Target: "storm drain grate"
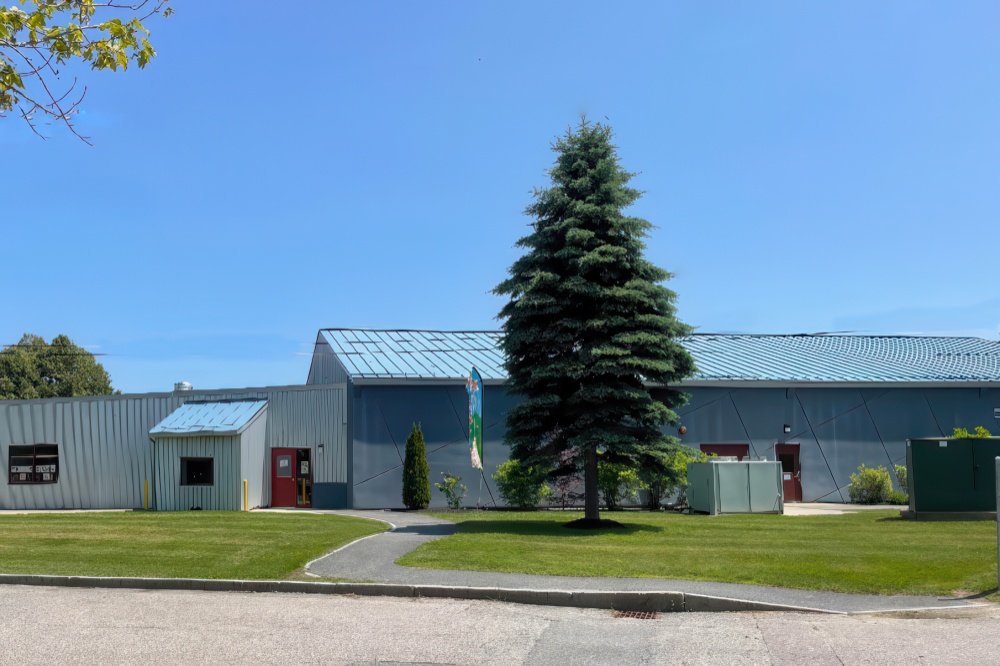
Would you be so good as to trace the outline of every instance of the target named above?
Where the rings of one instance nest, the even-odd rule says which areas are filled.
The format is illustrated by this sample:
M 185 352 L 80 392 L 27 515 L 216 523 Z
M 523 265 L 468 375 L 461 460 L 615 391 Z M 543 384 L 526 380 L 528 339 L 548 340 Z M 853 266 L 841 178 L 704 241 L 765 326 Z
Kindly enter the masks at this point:
M 647 620 L 655 619 L 659 618 L 659 612 L 641 611 L 614 611 L 613 616 L 616 618 L 623 618 Z

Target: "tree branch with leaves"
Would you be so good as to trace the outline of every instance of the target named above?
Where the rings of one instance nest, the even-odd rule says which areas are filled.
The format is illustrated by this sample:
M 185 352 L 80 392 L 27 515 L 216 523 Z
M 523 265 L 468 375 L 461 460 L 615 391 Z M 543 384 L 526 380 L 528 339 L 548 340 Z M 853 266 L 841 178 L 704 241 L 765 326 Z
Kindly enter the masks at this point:
M 156 55 L 144 23 L 155 16 L 167 17 L 174 11 L 168 6 L 169 0 L 144 0 L 137 2 L 123 2 L 87 0 L 20 0 L 18 5 L 0 6 L 0 119 L 16 112 L 38 136 L 45 138 L 39 130 L 39 121 L 62 123 L 73 134 L 89 144 L 89 138 L 80 134 L 75 127 L 73 120 L 87 91 L 74 76 L 68 85 L 60 79 L 63 68 L 74 62 L 88 63 L 92 70 L 126 70 L 131 63 L 143 69 Z

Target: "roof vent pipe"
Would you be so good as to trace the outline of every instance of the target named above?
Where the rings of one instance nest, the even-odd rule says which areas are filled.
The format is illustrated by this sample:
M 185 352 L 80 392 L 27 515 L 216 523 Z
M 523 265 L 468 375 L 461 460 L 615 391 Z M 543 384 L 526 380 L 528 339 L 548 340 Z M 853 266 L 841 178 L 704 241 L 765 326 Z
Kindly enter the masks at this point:
M 186 381 L 182 381 L 174 384 L 174 391 L 190 391 L 194 389 L 191 383 Z

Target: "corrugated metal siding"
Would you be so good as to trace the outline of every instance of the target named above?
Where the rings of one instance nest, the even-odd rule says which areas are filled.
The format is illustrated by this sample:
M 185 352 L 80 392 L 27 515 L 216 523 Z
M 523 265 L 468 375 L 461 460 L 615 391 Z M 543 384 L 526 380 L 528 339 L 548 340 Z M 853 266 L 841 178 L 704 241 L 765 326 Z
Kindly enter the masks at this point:
M 186 510 L 197 507 L 206 510 L 239 510 L 242 491 L 242 479 L 240 473 L 240 436 L 204 436 L 179 438 L 165 437 L 155 443 L 155 509 L 163 511 Z M 180 486 L 181 457 L 214 458 L 214 484 L 210 486 Z
M 240 439 L 241 453 L 241 464 L 240 473 L 241 479 L 246 480 L 248 484 L 248 495 L 249 509 L 260 507 L 265 499 L 263 492 L 267 485 L 267 478 L 269 459 L 266 443 L 266 423 L 268 411 L 264 409 L 248 426 L 242 434 Z M 242 509 L 242 488 L 241 486 L 239 504 Z
M 266 436 L 266 446 L 312 447 L 317 482 L 332 481 L 346 482 L 349 477 L 349 450 L 346 419 L 346 387 L 342 385 L 307 387 L 280 387 L 213 392 L 199 391 L 178 393 L 0 402 L 0 461 L 4 478 L 0 484 L 0 509 L 89 508 L 141 508 L 143 480 L 153 480 L 153 453 L 148 431 L 185 402 L 255 398 L 269 401 Z M 59 481 L 55 484 L 10 486 L 7 482 L 9 445 L 51 443 L 59 445 Z M 265 504 L 270 498 L 269 467 L 262 482 L 261 495 Z M 316 444 L 324 443 L 324 454 L 317 455 Z
M 314 351 L 306 385 L 346 383 L 350 381 L 350 375 L 320 333 Z
M 0 403 L 0 463 L 3 467 L 4 480 L 0 485 L 0 508 L 25 509 L 48 508 L 141 508 L 143 481 L 152 477 L 152 453 L 148 435 L 149 428 L 176 408 L 180 403 L 170 396 L 158 396 L 153 398 L 117 397 L 95 400 L 44 400 L 25 402 Z M 9 485 L 6 481 L 9 465 L 9 447 L 14 444 L 55 443 L 59 448 L 59 481 L 54 484 L 30 485 Z
M 315 468 L 314 482 L 346 482 L 348 478 L 348 443 L 346 435 L 346 389 L 341 385 L 326 388 L 300 389 L 279 389 L 241 393 L 206 393 L 199 398 L 205 400 L 229 400 L 248 397 L 255 397 L 268 400 L 267 437 L 267 448 L 291 447 L 296 448 L 311 448 Z M 270 497 L 270 471 L 265 482 L 264 497 Z M 324 443 L 324 454 L 317 455 L 319 443 Z

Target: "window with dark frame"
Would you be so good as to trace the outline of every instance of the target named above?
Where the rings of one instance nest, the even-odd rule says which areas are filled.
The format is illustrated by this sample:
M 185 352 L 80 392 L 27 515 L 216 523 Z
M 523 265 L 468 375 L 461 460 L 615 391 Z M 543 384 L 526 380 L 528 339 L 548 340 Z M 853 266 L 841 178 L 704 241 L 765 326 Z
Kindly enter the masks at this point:
M 210 486 L 214 485 L 214 458 L 181 458 L 181 473 L 180 486 Z
M 8 452 L 9 468 L 9 484 L 23 485 L 28 484 L 48 484 L 57 482 L 59 465 L 58 458 L 58 446 L 54 444 L 35 444 L 33 445 L 11 445 Z

